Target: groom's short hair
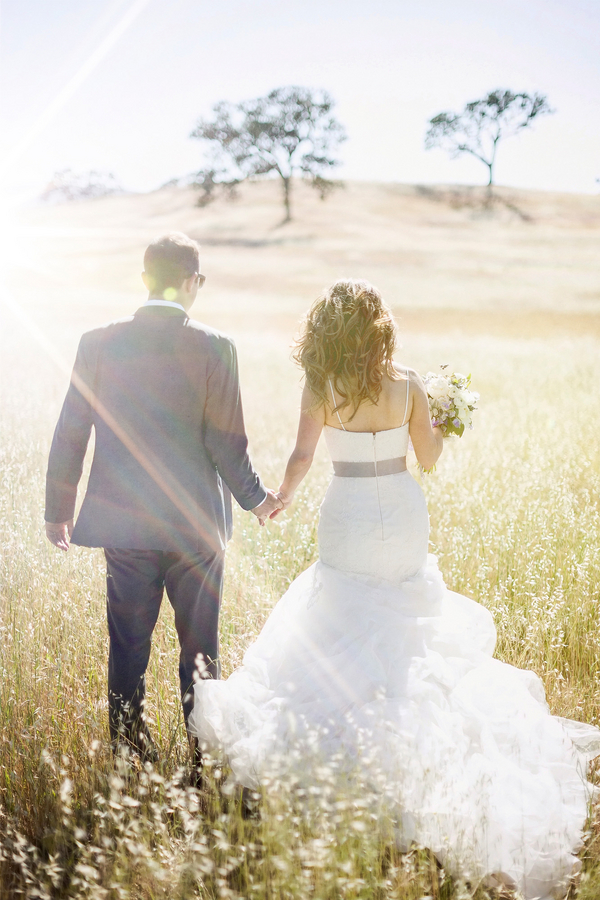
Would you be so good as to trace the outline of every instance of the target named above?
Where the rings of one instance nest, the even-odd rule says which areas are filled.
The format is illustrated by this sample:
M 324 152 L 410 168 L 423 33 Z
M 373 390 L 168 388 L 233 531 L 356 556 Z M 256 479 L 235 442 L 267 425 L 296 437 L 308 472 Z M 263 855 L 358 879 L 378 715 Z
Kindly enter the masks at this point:
M 174 232 L 162 236 L 156 239 L 147 247 L 144 257 L 144 269 L 151 282 L 151 292 L 161 294 L 169 288 L 179 289 L 185 280 L 199 271 L 199 248 L 196 242 L 183 233 Z

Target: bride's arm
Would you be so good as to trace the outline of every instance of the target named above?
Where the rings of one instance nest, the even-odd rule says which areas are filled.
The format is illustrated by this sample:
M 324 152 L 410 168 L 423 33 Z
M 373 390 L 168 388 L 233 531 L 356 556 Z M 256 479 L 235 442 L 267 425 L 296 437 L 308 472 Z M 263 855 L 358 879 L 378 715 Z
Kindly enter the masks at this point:
M 291 503 L 296 489 L 308 472 L 312 463 L 315 450 L 325 422 L 325 410 L 322 406 L 316 410 L 311 409 L 313 402 L 313 396 L 309 388 L 305 385 L 302 396 L 300 416 L 296 444 L 287 464 L 284 478 L 278 492 L 278 496 L 286 509 Z
M 443 434 L 440 426 L 432 427 L 426 390 L 420 377 L 416 372 L 411 372 L 410 381 L 411 392 L 413 396 L 412 411 L 410 417 L 409 432 L 413 447 L 418 461 L 424 469 L 429 469 L 435 465 L 443 449 Z

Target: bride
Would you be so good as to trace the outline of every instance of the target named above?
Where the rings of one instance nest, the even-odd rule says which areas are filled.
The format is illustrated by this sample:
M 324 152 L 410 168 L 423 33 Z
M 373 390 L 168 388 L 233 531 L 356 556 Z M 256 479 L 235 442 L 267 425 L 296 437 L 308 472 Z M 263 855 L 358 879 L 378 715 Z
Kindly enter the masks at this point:
M 305 372 L 298 436 L 278 494 L 286 509 L 309 468 L 322 430 L 335 470 L 320 511 L 318 561 L 293 582 L 244 656 L 243 665 L 225 681 L 199 680 L 195 687 L 195 703 L 189 726 L 203 747 L 226 756 L 236 783 L 255 789 L 267 780 L 276 760 L 297 768 L 308 782 L 317 758 L 341 759 L 347 773 L 358 770 L 381 785 L 402 846 L 415 842 L 432 850 L 447 869 L 474 879 L 500 872 L 529 898 L 550 896 L 572 876 L 593 790 L 586 780 L 586 763 L 600 752 L 600 729 L 550 715 L 538 676 L 493 659 L 496 632 L 490 613 L 476 602 L 448 590 L 428 548 L 429 521 L 424 494 L 405 466 L 409 435 L 419 464 L 427 469 L 436 463 L 444 445 L 441 429 L 431 426 L 427 396 L 417 372 L 394 364 L 396 330 L 390 311 L 375 288 L 363 281 L 338 281 L 310 308 L 295 356 Z

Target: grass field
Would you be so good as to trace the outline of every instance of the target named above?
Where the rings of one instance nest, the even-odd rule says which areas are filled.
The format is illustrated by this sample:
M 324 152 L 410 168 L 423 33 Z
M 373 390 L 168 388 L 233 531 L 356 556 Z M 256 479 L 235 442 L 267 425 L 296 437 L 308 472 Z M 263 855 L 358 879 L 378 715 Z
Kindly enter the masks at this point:
M 2 581 L 0 587 L 0 897 L 155 898 L 484 898 L 486 891 L 447 879 L 424 850 L 402 855 L 353 794 L 333 797 L 325 779 L 308 819 L 296 814 L 285 790 L 267 792 L 260 821 L 242 821 L 235 796 L 214 792 L 201 810 L 182 773 L 187 760 L 176 687 L 177 642 L 170 610 L 165 603 L 155 638 L 149 674 L 149 717 L 165 760 L 161 772 L 115 773 L 107 748 L 106 637 L 101 553 L 75 548 L 63 556 L 43 538 L 43 486 L 47 452 L 81 331 L 131 312 L 145 299 L 138 279 L 144 247 L 158 232 L 178 228 L 200 239 L 207 282 L 193 315 L 234 335 L 239 347 L 244 405 L 254 461 L 266 481 L 276 487 L 294 438 L 300 379 L 288 355 L 298 320 L 320 289 L 339 276 L 366 277 L 380 287 L 399 318 L 403 344 L 397 359 L 424 372 L 442 363 L 471 374 L 482 397 L 474 431 L 447 445 L 436 472 L 424 480 L 431 515 L 431 542 L 448 585 L 490 608 L 497 625 L 499 658 L 539 673 L 553 713 L 600 724 L 600 448 L 597 436 L 596 383 L 600 345 L 600 199 L 502 190 L 493 213 L 482 210 L 478 193 L 388 185 L 352 184 L 322 203 L 302 185 L 297 188 L 297 220 L 282 228 L 275 184 L 247 186 L 238 201 L 197 210 L 192 193 L 180 189 L 28 211 L 6 232 L 2 315 L 1 447 Z M 221 632 L 224 675 L 231 671 L 288 583 L 316 557 L 316 519 L 330 471 L 322 447 L 292 512 L 265 530 L 240 511 L 230 551 Z M 584 900 L 600 897 L 600 831 L 593 813 L 583 852 L 584 878 L 570 894 Z

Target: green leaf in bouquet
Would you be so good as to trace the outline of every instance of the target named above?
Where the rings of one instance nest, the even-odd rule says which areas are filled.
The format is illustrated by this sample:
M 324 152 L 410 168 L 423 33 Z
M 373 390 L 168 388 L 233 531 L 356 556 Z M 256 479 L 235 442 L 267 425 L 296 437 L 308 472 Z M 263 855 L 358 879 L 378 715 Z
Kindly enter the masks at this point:
M 455 426 L 451 419 L 444 424 L 443 428 L 445 436 L 454 435 L 460 437 L 463 435 L 465 428 L 464 423 L 461 422 L 459 426 Z

